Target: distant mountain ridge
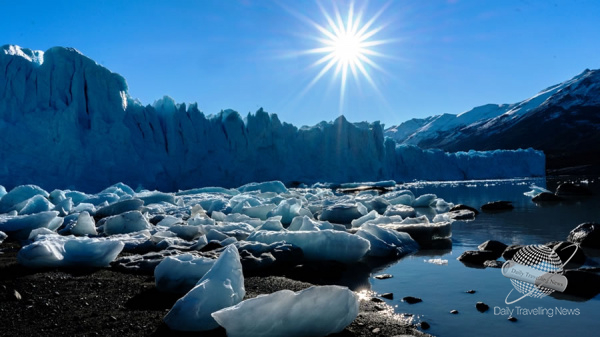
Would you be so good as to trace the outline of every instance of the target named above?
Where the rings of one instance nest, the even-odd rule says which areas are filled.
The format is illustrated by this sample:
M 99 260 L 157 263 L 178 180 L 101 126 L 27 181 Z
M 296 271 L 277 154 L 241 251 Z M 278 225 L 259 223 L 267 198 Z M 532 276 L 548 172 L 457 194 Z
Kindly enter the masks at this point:
M 425 149 L 436 148 L 451 151 L 533 148 L 544 151 L 547 157 L 547 168 L 550 173 L 572 172 L 583 173 L 600 172 L 600 70 L 586 70 L 569 80 L 547 88 L 530 98 L 514 104 L 489 104 L 477 107 L 458 115 L 446 114 L 419 119 L 412 119 L 397 126 L 393 126 L 385 130 L 385 135 L 392 138 L 400 144 L 415 145 Z

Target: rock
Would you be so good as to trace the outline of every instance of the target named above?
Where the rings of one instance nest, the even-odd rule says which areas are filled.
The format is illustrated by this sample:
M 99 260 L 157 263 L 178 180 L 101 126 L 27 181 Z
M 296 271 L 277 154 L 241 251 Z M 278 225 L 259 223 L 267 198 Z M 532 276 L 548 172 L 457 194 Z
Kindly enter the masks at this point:
M 379 295 L 384 298 L 392 300 L 394 298 L 393 293 L 386 293 Z
M 479 245 L 478 248 L 481 251 L 491 251 L 495 253 L 500 257 L 504 251 L 508 246 L 505 244 L 499 241 L 493 240 L 489 240 Z
M 476 305 L 476 309 L 482 313 L 488 310 L 489 308 L 490 307 L 486 304 L 482 302 L 477 302 Z
M 567 241 L 580 244 L 583 246 L 600 249 L 600 224 L 593 222 L 588 222 L 579 225 L 570 232 L 567 238 Z
M 515 322 L 517 321 L 517 318 L 513 317 L 514 316 L 509 316 L 507 319 L 508 321 Z
M 417 303 L 422 302 L 422 299 L 417 297 L 410 296 L 406 296 L 401 300 L 409 304 L 413 304 Z
M 373 334 L 377 334 L 380 333 L 381 329 L 380 328 L 376 328 L 371 331 Z
M 514 209 L 514 206 L 513 206 L 511 201 L 492 201 L 494 202 L 489 202 L 481 206 L 482 211 L 503 211 L 510 210 Z
M 477 292 L 476 291 L 471 289 L 472 290 L 470 290 L 464 291 L 469 294 L 473 294 Z
M 600 293 L 600 275 L 594 273 L 581 270 L 564 270 L 563 275 L 568 279 L 567 287 L 563 293 L 580 297 L 587 299 L 591 299 Z
M 382 280 L 382 279 L 386 279 L 391 278 L 394 276 L 390 274 L 380 274 L 375 276 L 374 277 L 374 278 Z
M 549 192 L 541 192 L 532 198 L 532 201 L 537 203 L 538 202 L 556 202 L 564 200 L 561 197 Z
M 492 268 L 501 268 L 503 264 L 502 263 L 502 262 L 494 260 L 488 260 L 483 263 L 483 264 L 485 267 Z
M 556 241 L 544 244 L 556 252 L 559 257 L 561 261 L 564 265 L 563 268 L 570 268 L 568 269 L 576 268 L 581 266 L 585 263 L 587 258 L 585 254 L 578 244 L 573 243 L 565 241 Z
M 12 299 L 19 301 L 22 300 L 22 297 L 20 293 L 16 290 L 14 290 L 12 295 Z
M 588 196 L 593 194 L 591 190 L 586 186 L 579 184 L 567 183 L 563 183 L 558 186 L 556 192 L 556 196 Z
M 482 266 L 485 261 L 498 259 L 499 255 L 497 253 L 490 251 L 466 251 L 460 255 L 457 259 L 462 262 L 468 264 L 480 265 Z
M 451 310 L 450 313 L 453 314 L 458 314 L 459 313 L 458 310 Z
M 385 302 L 381 299 L 376 297 L 372 297 L 370 300 L 373 302 L 378 303 L 380 303 Z
M 473 212 L 469 210 L 459 210 L 455 211 L 449 211 L 448 214 L 449 217 L 454 220 L 471 220 L 475 219 L 476 214 Z
M 467 210 L 472 212 L 476 215 L 480 214 L 479 213 L 479 211 L 473 207 L 462 204 L 457 204 L 448 211 L 450 212 L 454 212 L 456 211 Z
M 511 259 L 523 246 L 524 245 L 511 245 L 507 247 L 502 254 L 502 257 L 507 261 Z
M 430 324 L 425 321 L 422 321 L 420 324 L 421 328 L 424 330 L 426 330 L 430 328 Z

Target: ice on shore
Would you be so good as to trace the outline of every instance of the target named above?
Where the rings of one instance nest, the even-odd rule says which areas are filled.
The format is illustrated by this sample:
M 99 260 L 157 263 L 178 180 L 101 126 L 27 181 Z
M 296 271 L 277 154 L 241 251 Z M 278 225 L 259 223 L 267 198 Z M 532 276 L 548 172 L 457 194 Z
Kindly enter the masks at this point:
M 407 233 L 384 228 L 378 226 L 370 223 L 364 223 L 355 234 L 364 238 L 370 242 L 370 249 L 368 254 L 372 256 L 383 257 L 398 257 L 415 252 L 419 249 L 419 246 L 415 240 Z
M 213 266 L 216 260 L 203 257 L 198 257 L 186 252 L 185 254 L 167 257 L 157 265 L 154 271 L 155 280 L 157 289 L 164 292 L 181 293 L 186 293 L 192 289 L 198 282 Z
M 137 211 L 130 211 L 107 218 L 103 225 L 104 233 L 108 235 L 119 234 L 123 234 L 135 232 L 151 228 L 151 226 L 143 215 L 143 214 L 136 210 Z
M 275 242 L 284 241 L 300 247 L 304 254 L 305 258 L 312 260 L 333 260 L 346 263 L 350 263 L 358 261 L 366 254 L 370 247 L 369 241 L 358 236 L 344 232 L 332 230 L 321 230 L 319 231 L 281 231 L 277 232 L 269 231 L 255 231 L 246 239 L 249 241 L 255 241 L 270 244 Z
M 228 336 L 232 337 L 303 336 L 324 336 L 342 331 L 345 327 L 352 323 L 358 315 L 359 309 L 358 297 L 346 287 L 334 286 L 314 286 L 296 293 L 290 290 L 283 290 L 267 295 L 261 295 L 255 298 L 246 300 L 234 306 L 223 309 L 211 314 L 219 324 L 225 328 Z
M 221 309 L 238 304 L 243 298 L 245 294 L 244 281 L 238 250 L 233 244 L 226 248 L 210 270 L 199 280 L 196 286 L 183 297 L 179 299 L 165 317 L 164 321 L 170 329 L 181 331 L 203 331 L 215 329 L 219 326 L 211 314 Z
M 47 211 L 29 215 L 0 215 L 0 231 L 2 231 L 18 240 L 24 240 L 28 238 L 31 231 L 35 229 L 44 227 L 54 231 L 63 223 L 63 218 L 58 217 L 58 211 Z
M 107 267 L 123 249 L 124 245 L 121 241 L 96 238 L 78 238 L 71 236 L 63 236 L 55 234 L 44 234 L 36 236 L 35 241 L 19 250 L 17 257 L 19 263 L 27 267 L 35 268 L 48 267 Z

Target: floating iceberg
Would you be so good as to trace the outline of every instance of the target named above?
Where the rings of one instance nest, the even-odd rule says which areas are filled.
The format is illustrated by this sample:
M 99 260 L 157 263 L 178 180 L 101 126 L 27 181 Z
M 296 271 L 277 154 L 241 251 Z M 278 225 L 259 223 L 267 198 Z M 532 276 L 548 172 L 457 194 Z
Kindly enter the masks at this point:
M 212 314 L 216 321 L 225 328 L 229 337 L 258 337 L 281 336 L 291 337 L 296 336 L 324 336 L 342 331 L 345 327 L 352 323 L 357 316 L 359 311 L 358 297 L 347 288 L 338 286 L 314 286 L 296 293 L 288 289 L 246 300 L 234 306 L 217 311 Z
M 183 297 L 179 299 L 165 317 L 164 321 L 172 330 L 187 331 L 203 331 L 215 329 L 219 326 L 211 315 L 215 311 L 238 304 L 243 298 L 245 294 L 244 281 L 240 259 L 237 249 L 233 244 L 226 248 L 210 270 L 199 280 L 196 286 Z

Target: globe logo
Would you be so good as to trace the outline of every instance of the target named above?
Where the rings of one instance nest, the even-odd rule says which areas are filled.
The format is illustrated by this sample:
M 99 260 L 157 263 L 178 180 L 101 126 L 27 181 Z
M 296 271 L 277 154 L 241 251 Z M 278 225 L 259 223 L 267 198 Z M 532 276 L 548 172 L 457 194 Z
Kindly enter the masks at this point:
M 510 302 L 508 299 L 512 291 L 508 294 L 505 300 L 506 304 L 512 304 L 526 297 L 538 298 L 539 299 L 548 295 L 555 291 L 565 291 L 568 281 L 561 273 L 565 264 L 573 257 L 578 247 L 570 258 L 564 264 L 561 260 L 557 253 L 549 247 L 544 245 L 529 245 L 522 248 L 509 260 L 502 267 L 502 274 L 509 278 L 515 290 L 523 295 L 519 298 Z
M 526 246 L 518 251 L 515 255 L 512 260 L 520 265 L 527 266 L 544 273 L 553 272 L 557 272 L 562 270 L 562 263 L 558 255 L 549 247 L 541 245 L 533 245 L 531 246 Z M 540 286 L 523 281 L 511 278 L 511 283 L 520 294 L 528 294 L 529 297 L 538 298 L 542 298 L 552 293 L 555 290 L 542 286 Z

